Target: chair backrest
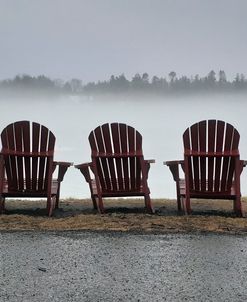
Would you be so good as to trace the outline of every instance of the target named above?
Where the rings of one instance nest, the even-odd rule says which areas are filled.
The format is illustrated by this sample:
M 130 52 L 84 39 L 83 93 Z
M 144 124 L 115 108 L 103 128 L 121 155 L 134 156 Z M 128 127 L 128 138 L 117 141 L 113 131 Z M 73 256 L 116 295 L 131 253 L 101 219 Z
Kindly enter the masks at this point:
M 53 158 L 55 141 L 55 137 L 51 131 L 44 126 L 34 122 L 32 124 L 28 121 L 19 121 L 9 125 L 5 128 L 3 130 L 1 134 L 2 146 L 2 153 L 4 158 L 9 191 L 32 192 L 40 192 L 47 191 L 48 181 L 51 179 Z
M 141 159 L 143 159 L 142 146 L 142 135 L 132 127 L 121 123 L 116 123 L 108 124 L 108 123 L 98 127 L 90 133 L 89 137 L 92 153 L 92 159 L 97 169 L 97 174 L 102 191 L 134 191 L 140 188 L 142 174 L 141 173 Z
M 223 121 L 217 120 L 204 120 L 193 125 L 186 130 L 183 135 L 184 146 L 185 164 L 188 170 L 185 175 L 189 180 L 189 185 L 190 191 L 209 192 L 221 193 L 230 191 L 234 178 L 235 163 L 236 159 L 239 159 L 239 153 L 238 148 L 240 136 L 237 130 L 231 125 Z

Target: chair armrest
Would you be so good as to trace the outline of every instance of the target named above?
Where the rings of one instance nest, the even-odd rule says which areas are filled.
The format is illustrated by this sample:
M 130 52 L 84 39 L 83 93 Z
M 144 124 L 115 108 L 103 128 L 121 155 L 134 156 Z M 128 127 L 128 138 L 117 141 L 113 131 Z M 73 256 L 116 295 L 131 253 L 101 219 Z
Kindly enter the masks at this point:
M 55 165 L 62 166 L 67 166 L 68 167 L 73 166 L 73 162 L 67 162 L 53 161 L 54 166 Z
M 246 167 L 247 165 L 247 160 L 241 160 L 243 167 Z
M 184 160 L 175 160 L 173 161 L 164 161 L 163 164 L 168 166 L 179 165 L 180 163 L 180 165 L 184 164 Z
M 74 164 L 70 162 L 60 162 L 54 161 L 53 164 L 53 168 L 54 166 L 53 172 L 55 169 L 57 165 L 58 167 L 58 182 L 62 182 L 65 174 L 68 168 Z
M 163 164 L 168 166 L 173 176 L 174 181 L 176 181 L 176 182 L 180 180 L 179 175 L 179 165 L 181 165 L 183 169 L 184 165 L 184 160 L 176 160 L 174 161 L 169 161 L 163 162 Z
M 243 169 L 243 168 L 247 166 L 247 161 L 245 160 L 240 160 L 240 175 L 242 173 Z
M 92 168 L 93 166 L 92 162 L 88 162 L 88 163 L 79 164 L 74 166 L 76 168 L 80 170 L 84 177 L 86 181 L 86 182 L 90 183 L 91 182 L 90 169 L 93 170 Z
M 150 159 L 149 160 L 145 160 L 143 161 L 149 164 L 154 163 L 155 163 L 155 159 Z

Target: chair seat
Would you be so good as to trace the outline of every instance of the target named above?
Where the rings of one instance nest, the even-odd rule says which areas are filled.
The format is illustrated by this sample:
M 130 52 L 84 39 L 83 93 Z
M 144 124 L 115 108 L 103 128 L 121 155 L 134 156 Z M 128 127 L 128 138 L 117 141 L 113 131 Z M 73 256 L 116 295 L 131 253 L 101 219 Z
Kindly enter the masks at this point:
M 220 192 L 215 191 L 203 190 L 204 191 L 196 190 L 191 190 L 190 193 L 190 197 L 193 198 L 220 199 L 235 199 L 236 195 L 234 184 L 233 185 L 230 191 L 218 191 Z M 179 180 L 180 192 L 179 191 L 180 196 L 186 197 L 185 196 L 186 193 L 185 188 L 185 179 L 181 179 Z M 206 189 L 208 186 L 208 182 L 206 182 Z
M 3 190 L 2 195 L 5 197 L 47 197 L 47 189 L 41 190 L 36 189 L 36 190 L 25 189 L 19 190 L 13 189 L 13 190 L 9 188 L 8 183 L 9 182 L 5 179 L 3 183 Z M 57 195 L 59 187 L 59 182 L 56 180 L 52 180 L 51 189 L 51 194 L 54 195 L 52 196 Z M 25 187 L 26 182 L 24 179 L 24 189 Z
M 102 196 L 105 197 L 110 197 L 117 196 L 121 197 L 126 196 L 144 196 L 146 192 L 142 184 L 137 188 L 132 189 L 130 188 L 123 189 L 119 189 L 119 185 L 117 180 L 117 189 L 114 189 L 112 184 L 111 186 L 111 189 L 106 190 L 102 189 Z M 99 195 L 98 194 L 98 192 L 95 179 L 93 179 L 92 178 L 91 183 L 93 194 L 95 196 Z

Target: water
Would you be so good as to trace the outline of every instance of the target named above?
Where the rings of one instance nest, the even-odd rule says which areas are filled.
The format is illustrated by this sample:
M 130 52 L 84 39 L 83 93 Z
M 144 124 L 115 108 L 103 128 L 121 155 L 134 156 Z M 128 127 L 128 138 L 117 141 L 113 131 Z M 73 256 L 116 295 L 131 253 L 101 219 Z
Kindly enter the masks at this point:
M 145 100 L 137 99 L 112 99 L 77 97 L 72 96 L 55 99 L 33 99 L 33 101 L 20 99 L 16 100 L 1 100 L 1 112 L 0 129 L 17 120 L 26 120 L 35 121 L 45 125 L 56 135 L 56 141 L 55 160 L 73 162 L 77 164 L 90 161 L 90 149 L 88 141 L 88 134 L 99 125 L 108 122 L 122 122 L 133 126 L 142 134 L 144 157 L 148 159 L 155 159 L 156 163 L 151 166 L 149 177 L 149 185 L 151 192 L 151 197 L 156 198 L 161 197 L 176 198 L 175 184 L 168 168 L 163 165 L 163 161 L 179 159 L 183 158 L 182 134 L 187 127 L 194 123 L 204 119 L 222 119 L 234 125 L 240 133 L 240 153 L 242 159 L 247 159 L 247 142 L 246 101 L 244 96 L 198 97 L 182 98 L 162 100 L 151 97 Z M 68 170 L 61 188 L 61 198 L 70 197 L 85 198 L 90 196 L 88 186 L 79 171 L 72 167 Z M 242 177 L 242 194 L 247 196 L 247 174 L 244 170 Z

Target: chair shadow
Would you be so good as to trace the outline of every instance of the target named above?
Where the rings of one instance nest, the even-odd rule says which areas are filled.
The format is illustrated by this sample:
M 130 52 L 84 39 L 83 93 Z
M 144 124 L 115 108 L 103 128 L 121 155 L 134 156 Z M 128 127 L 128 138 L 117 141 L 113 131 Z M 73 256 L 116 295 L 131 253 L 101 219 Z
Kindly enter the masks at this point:
M 204 209 L 200 208 L 202 209 L 192 209 L 192 213 L 189 215 L 187 215 L 187 217 L 200 216 L 215 216 L 213 217 L 219 216 L 227 218 L 229 217 L 232 218 L 238 217 L 237 216 L 234 212 L 230 210 L 210 209 Z M 175 209 L 168 208 L 164 206 L 163 206 L 156 209 L 156 214 L 158 214 L 160 216 L 186 216 L 183 211 L 178 211 L 178 210 L 174 208 Z
M 63 218 L 71 216 L 72 217 L 81 214 L 88 215 L 99 214 L 99 212 L 91 207 L 85 207 L 77 208 L 73 209 L 73 207 L 68 208 L 64 208 L 60 207 L 62 208 L 55 209 L 53 214 L 53 218 Z M 29 208 L 24 208 L 20 209 L 16 208 L 6 209 L 5 214 L 8 215 L 25 215 L 33 217 L 47 217 L 47 212 L 46 208 L 35 208 L 31 207 Z M 99 215 L 126 214 L 148 214 L 148 212 L 145 208 L 141 207 L 105 207 L 105 213 Z
M 76 216 L 81 214 L 86 215 L 102 215 L 125 214 L 150 214 L 145 207 L 141 206 L 135 206 L 137 205 L 129 206 L 109 206 L 105 206 L 105 214 L 99 214 L 97 210 L 94 209 L 90 206 L 86 206 L 82 205 L 73 207 L 73 205 L 69 206 L 64 206 L 54 210 L 53 218 L 61 218 L 70 217 Z M 47 212 L 46 208 L 36 207 L 32 207 L 30 204 L 30 207 L 18 208 L 12 207 L 6 209 L 5 214 L 8 215 L 27 215 L 33 217 L 47 217 Z M 211 209 L 206 209 L 201 207 L 198 209 L 192 209 L 192 213 L 187 217 L 194 216 L 215 216 L 228 217 L 232 218 L 237 217 L 235 213 L 231 210 Z M 176 206 L 167 206 L 163 206 L 155 207 L 155 214 L 151 215 L 164 216 L 184 216 L 183 211 L 178 211 Z

